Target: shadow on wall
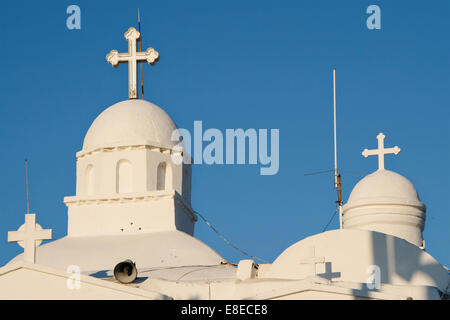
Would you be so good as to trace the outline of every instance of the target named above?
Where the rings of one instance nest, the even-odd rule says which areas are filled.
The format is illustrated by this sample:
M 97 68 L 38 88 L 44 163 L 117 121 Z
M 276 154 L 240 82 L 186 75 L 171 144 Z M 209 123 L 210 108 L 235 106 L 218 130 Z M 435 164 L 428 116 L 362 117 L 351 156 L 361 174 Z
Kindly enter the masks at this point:
M 444 280 L 443 268 L 434 259 L 421 249 L 405 240 L 388 235 L 376 232 L 371 232 L 371 247 L 373 259 L 372 265 L 379 267 L 381 284 L 411 284 L 415 280 L 417 285 L 422 285 L 425 281 L 436 287 L 442 287 Z M 355 296 L 376 291 L 376 289 L 371 290 L 366 285 L 360 290 L 354 290 Z M 443 293 L 440 289 L 439 294 L 443 297 Z

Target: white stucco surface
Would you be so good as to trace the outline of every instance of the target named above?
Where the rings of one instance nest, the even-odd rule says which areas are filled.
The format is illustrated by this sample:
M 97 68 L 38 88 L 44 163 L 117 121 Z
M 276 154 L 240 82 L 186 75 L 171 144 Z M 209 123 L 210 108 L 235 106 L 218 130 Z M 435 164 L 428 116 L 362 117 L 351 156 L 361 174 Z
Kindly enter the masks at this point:
M 380 279 L 382 284 L 423 286 L 437 287 L 444 292 L 449 284 L 448 273 L 432 256 L 418 247 L 402 239 L 382 233 L 364 230 L 343 229 L 325 232 L 303 239 L 285 250 L 273 263 L 261 277 L 266 278 L 303 279 L 314 276 L 338 282 L 366 283 L 372 273 L 367 270 L 372 266 L 377 266 L 380 271 Z M 323 258 L 322 262 L 313 263 L 312 258 Z
M 126 146 L 144 144 L 161 147 L 171 147 L 175 144 L 171 141 L 172 132 L 176 129 L 176 125 L 167 113 L 162 109 L 154 104 L 144 100 L 132 99 L 134 100 L 125 100 L 113 105 L 105 110 L 94 120 L 85 137 L 83 145 L 83 151 L 93 150 L 99 147 L 109 147 Z
M 79 266 L 83 274 L 93 275 L 97 277 L 108 277 L 107 272 L 112 270 L 116 264 L 128 258 L 135 262 L 138 269 L 148 269 L 152 268 L 201 265 L 219 265 L 224 259 L 215 251 L 201 241 L 180 231 L 168 231 L 143 234 L 136 234 L 90 237 L 66 237 L 42 245 L 36 249 L 36 263 L 62 270 L 66 270 L 71 265 Z M 12 262 L 22 260 L 22 255 L 18 255 Z
M 397 173 L 388 170 L 382 169 L 368 175 L 356 184 L 351 193 L 347 203 L 343 207 L 343 227 L 346 229 L 359 229 L 370 230 L 392 235 L 410 242 L 421 248 L 425 248 L 425 245 L 422 233 L 425 227 L 426 211 L 426 207 L 420 200 L 417 192 L 414 186 L 408 179 Z
M 353 189 L 350 195 L 346 206 L 348 207 L 362 203 L 366 203 L 368 202 L 375 203 L 379 201 L 383 203 L 401 201 L 402 203 L 414 205 L 422 205 L 417 192 L 414 186 L 408 179 L 397 173 L 389 170 L 377 170 L 360 180 Z

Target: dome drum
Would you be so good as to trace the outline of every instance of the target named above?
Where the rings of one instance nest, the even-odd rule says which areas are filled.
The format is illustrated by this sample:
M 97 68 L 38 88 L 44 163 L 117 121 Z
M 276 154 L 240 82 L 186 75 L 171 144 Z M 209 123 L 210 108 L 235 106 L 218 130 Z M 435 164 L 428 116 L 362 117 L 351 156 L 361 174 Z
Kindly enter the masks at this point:
M 360 206 L 351 210 L 344 211 L 343 218 L 343 227 L 346 229 L 358 229 L 375 231 L 396 236 L 406 240 L 420 247 L 424 244 L 422 234 L 425 224 L 425 212 L 419 207 L 398 205 L 374 206 L 368 205 L 366 206 Z
M 392 235 L 406 240 L 420 247 L 424 246 L 422 233 L 425 227 L 426 211 L 426 207 L 420 200 L 416 190 L 411 182 L 404 177 L 394 172 L 382 169 L 384 170 L 378 170 L 362 179 L 354 188 L 347 203 L 343 206 L 342 215 L 343 227 L 346 229 L 359 229 L 370 230 Z

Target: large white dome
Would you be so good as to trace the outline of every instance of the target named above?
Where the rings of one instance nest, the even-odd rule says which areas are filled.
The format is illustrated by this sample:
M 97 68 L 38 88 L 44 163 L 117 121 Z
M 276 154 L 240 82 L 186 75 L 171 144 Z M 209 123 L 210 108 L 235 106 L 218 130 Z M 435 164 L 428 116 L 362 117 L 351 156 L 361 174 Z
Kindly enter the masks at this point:
M 171 148 L 175 145 L 171 140 L 172 132 L 177 128 L 175 124 L 168 114 L 161 108 L 149 102 L 143 100 L 134 99 L 123 101 L 113 105 L 104 111 L 94 120 L 85 137 L 83 145 L 83 151 L 91 151 L 98 148 L 139 145 L 149 145 L 159 147 Z
M 67 236 L 57 240 L 49 242 L 36 248 L 36 263 L 60 269 L 65 270 L 71 265 L 76 265 L 81 268 L 82 273 L 89 274 L 100 271 L 106 272 L 113 269 L 118 262 L 129 259 L 135 262 L 138 269 L 201 265 L 219 265 L 224 259 L 214 250 L 198 239 L 178 230 L 171 231 L 135 234 L 111 235 L 80 237 Z M 19 254 L 11 262 L 23 259 L 23 254 Z

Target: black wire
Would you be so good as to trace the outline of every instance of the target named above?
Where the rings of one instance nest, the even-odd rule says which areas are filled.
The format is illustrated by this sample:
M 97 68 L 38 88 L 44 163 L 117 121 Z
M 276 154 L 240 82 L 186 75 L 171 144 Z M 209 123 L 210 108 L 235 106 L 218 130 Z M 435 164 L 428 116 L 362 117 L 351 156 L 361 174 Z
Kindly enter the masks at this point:
M 331 170 L 320 171 L 308 173 L 304 174 L 304 176 L 309 176 L 316 175 L 320 174 L 327 173 L 335 171 L 334 169 L 329 169 Z M 339 172 L 353 174 L 360 175 L 364 174 L 362 172 L 346 170 L 338 170 Z
M 335 211 L 331 217 L 329 221 L 322 231 L 322 232 L 326 231 L 326 230 L 334 218 L 339 209 L 339 207 L 337 207 Z
M 304 174 L 304 176 L 306 176 L 321 174 L 331 172 L 335 171 L 333 170 L 335 169 L 332 169 L 324 171 L 320 171 Z
M 200 213 L 196 212 L 195 213 L 216 233 L 216 234 L 229 245 L 236 250 L 245 255 L 255 260 L 257 260 L 270 264 L 267 260 L 254 256 L 251 255 L 234 245 L 227 239 L 217 230 L 212 226 L 210 222 L 203 217 Z

